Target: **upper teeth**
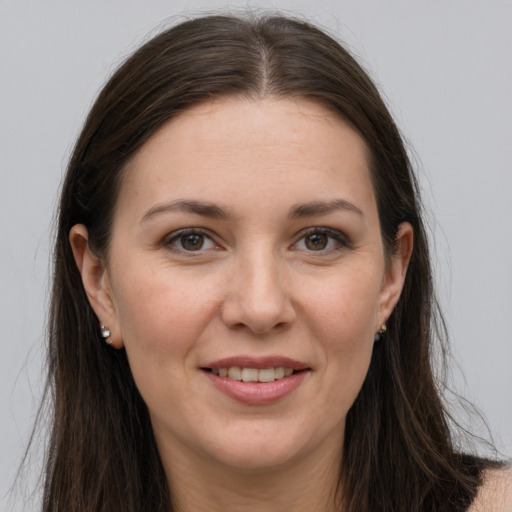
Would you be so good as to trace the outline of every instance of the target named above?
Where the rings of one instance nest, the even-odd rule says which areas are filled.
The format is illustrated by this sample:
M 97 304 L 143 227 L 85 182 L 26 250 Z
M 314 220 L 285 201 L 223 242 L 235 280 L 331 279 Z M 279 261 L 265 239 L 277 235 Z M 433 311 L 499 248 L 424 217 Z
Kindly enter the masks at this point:
M 222 377 L 228 377 L 235 380 L 246 382 L 273 382 L 274 380 L 281 379 L 290 375 L 293 373 L 293 369 L 281 367 L 260 369 L 252 368 L 228 367 L 230 368 L 213 368 L 211 372 Z

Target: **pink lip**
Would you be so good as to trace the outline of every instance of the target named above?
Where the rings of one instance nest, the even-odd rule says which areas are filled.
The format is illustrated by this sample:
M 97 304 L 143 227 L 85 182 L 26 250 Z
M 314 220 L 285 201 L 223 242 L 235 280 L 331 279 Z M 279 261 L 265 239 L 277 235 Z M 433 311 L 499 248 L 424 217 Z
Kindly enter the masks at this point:
M 236 356 L 219 360 L 203 366 L 204 368 L 215 369 L 234 367 L 249 368 L 254 368 L 258 369 L 282 367 L 291 368 L 297 371 L 307 369 L 310 367 L 306 364 L 290 358 L 279 356 L 254 357 L 248 356 Z
M 227 377 L 221 377 L 208 371 L 203 372 L 217 389 L 227 396 L 239 402 L 250 405 L 262 405 L 274 403 L 282 399 L 298 388 L 309 371 L 309 367 L 304 363 L 284 357 L 276 356 L 257 358 L 245 356 L 221 359 L 202 368 L 207 369 L 214 369 L 234 367 L 264 369 L 262 368 L 282 367 L 291 368 L 298 372 L 286 377 L 267 383 L 250 383 L 234 380 Z
M 287 396 L 300 386 L 308 371 L 302 371 L 283 378 L 267 383 L 250 383 L 234 380 L 227 377 L 221 377 L 209 372 L 204 372 L 216 388 L 229 397 L 234 399 L 242 403 L 252 405 L 263 405 L 273 403 Z

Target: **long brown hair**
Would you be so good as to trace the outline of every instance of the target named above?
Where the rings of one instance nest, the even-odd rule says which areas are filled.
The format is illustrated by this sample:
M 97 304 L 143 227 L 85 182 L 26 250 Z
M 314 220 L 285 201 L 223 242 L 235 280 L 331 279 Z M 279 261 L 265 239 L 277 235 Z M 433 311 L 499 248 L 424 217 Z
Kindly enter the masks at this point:
M 101 341 L 96 318 L 86 298 L 68 240 L 70 228 L 79 222 L 88 226 L 90 248 L 103 258 L 108 254 L 113 212 L 124 168 L 139 148 L 167 121 L 199 101 L 224 96 L 305 98 L 319 102 L 347 121 L 364 137 L 371 154 L 371 169 L 385 249 L 391 253 L 399 224 L 407 220 L 414 228 L 415 245 L 402 295 L 390 319 L 385 339 L 376 344 L 367 378 L 347 418 L 343 458 L 340 462 L 340 485 L 347 512 L 465 510 L 477 491 L 484 462 L 458 453 L 453 447 L 447 417 L 432 370 L 432 344 L 442 333 L 434 294 L 429 251 L 420 209 L 418 189 L 400 133 L 372 81 L 347 51 L 329 36 L 307 23 L 276 16 L 251 17 L 209 16 L 181 23 L 146 43 L 118 69 L 102 90 L 87 119 L 72 154 L 61 195 L 55 252 L 53 292 L 49 325 L 49 389 L 54 408 L 44 493 L 44 511 L 109 511 L 155 512 L 172 510 L 172 499 L 153 436 L 147 409 L 134 383 L 124 350 L 116 351 Z

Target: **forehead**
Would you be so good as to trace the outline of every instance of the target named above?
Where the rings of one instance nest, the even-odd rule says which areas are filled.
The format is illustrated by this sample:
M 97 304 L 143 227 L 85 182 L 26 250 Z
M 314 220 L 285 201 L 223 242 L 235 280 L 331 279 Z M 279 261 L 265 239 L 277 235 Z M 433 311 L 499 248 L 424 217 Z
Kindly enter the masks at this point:
M 347 122 L 318 103 L 306 100 L 274 99 L 250 100 L 239 98 L 223 98 L 198 104 L 167 123 L 141 147 L 127 168 L 119 196 L 118 211 L 128 206 L 133 210 L 136 206 L 170 200 L 181 197 L 232 204 L 241 210 L 255 204 L 276 208 L 291 201 L 296 202 L 327 199 L 331 196 L 345 195 L 360 203 L 374 202 L 367 147 L 363 139 Z

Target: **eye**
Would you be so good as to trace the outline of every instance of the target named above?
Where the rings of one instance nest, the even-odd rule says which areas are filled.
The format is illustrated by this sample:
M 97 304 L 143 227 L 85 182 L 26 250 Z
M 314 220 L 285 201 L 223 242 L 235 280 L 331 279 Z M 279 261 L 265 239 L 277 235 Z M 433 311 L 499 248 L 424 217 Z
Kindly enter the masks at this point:
M 209 235 L 199 230 L 191 228 L 172 233 L 165 241 L 166 246 L 178 251 L 191 252 L 196 252 L 218 248 L 218 246 Z
M 343 234 L 335 230 L 328 228 L 312 228 L 293 245 L 293 249 L 314 252 L 328 252 L 335 251 L 347 246 L 348 242 Z

